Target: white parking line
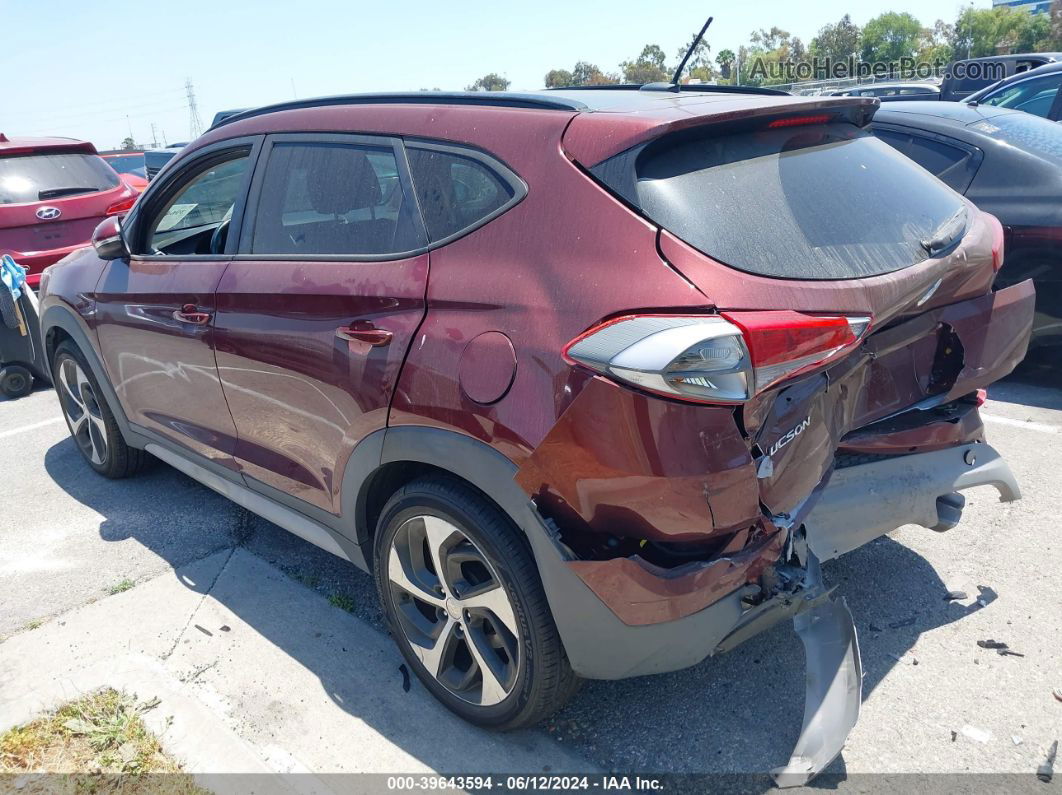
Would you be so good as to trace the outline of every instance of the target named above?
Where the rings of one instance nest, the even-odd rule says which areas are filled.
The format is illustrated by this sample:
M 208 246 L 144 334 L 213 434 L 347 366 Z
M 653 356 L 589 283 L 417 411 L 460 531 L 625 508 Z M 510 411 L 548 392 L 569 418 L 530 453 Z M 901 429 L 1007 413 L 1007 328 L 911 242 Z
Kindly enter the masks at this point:
M 0 439 L 12 436 L 64 421 L 64 417 L 60 416 L 46 420 L 6 431 L 0 432 Z
M 1043 423 L 1028 421 L 982 413 L 981 418 L 987 422 L 1041 432 L 1042 433 L 1059 434 L 1062 430 L 1060 427 Z

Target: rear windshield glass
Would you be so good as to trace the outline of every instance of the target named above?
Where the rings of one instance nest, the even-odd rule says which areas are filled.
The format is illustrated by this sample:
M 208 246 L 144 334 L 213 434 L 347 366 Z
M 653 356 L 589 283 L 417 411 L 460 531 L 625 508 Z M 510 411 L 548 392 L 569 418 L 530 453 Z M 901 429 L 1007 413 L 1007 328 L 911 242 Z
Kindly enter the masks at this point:
M 666 139 L 645 150 L 637 160 L 637 201 L 645 215 L 701 251 L 733 267 L 760 275 L 800 279 L 850 279 L 893 272 L 924 260 L 928 256 L 921 240 L 933 240 L 964 209 L 962 199 L 944 184 L 886 144 L 849 124 L 770 129 L 727 136 L 705 137 L 670 145 Z
M 18 156 L 0 158 L 0 204 L 27 203 L 111 189 L 119 185 L 120 181 L 116 173 L 96 155 L 68 153 L 64 154 Z
M 1062 123 L 1052 122 L 1029 113 L 1015 112 L 996 115 L 968 125 L 970 128 L 1012 145 L 1035 153 L 1043 157 L 1062 162 Z
M 143 154 L 133 154 L 129 155 L 123 155 L 105 158 L 106 162 L 116 171 L 121 174 L 130 174 L 144 178 L 146 176 L 145 167 L 145 158 Z

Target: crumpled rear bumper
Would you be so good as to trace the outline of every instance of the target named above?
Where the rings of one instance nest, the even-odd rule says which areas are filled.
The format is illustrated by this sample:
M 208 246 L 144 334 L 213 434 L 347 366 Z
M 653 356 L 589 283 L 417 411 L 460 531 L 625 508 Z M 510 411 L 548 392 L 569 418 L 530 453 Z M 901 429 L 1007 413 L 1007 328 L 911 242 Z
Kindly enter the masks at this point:
M 989 484 L 997 489 L 1003 503 L 1020 499 L 1020 490 L 1013 474 L 999 453 L 985 443 L 972 443 L 933 452 L 892 457 L 835 471 L 804 524 L 808 546 L 821 561 L 830 560 L 855 549 L 903 525 L 912 524 L 940 531 L 951 529 L 959 520 L 964 501 L 959 491 Z

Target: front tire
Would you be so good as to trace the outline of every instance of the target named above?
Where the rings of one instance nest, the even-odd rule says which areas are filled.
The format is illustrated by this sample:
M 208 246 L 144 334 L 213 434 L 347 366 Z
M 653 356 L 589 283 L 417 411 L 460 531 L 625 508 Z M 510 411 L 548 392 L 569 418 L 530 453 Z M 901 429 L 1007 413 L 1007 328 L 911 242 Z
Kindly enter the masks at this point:
M 96 472 L 111 479 L 119 479 L 131 476 L 143 467 L 145 456 L 144 451 L 128 446 L 89 366 L 80 350 L 71 341 L 64 341 L 58 346 L 53 363 L 53 380 L 70 433 L 83 457 Z
M 475 724 L 498 729 L 512 729 L 535 724 L 562 706 L 576 690 L 579 680 L 569 666 L 529 548 L 505 516 L 482 495 L 457 480 L 443 476 L 429 476 L 410 483 L 391 497 L 381 514 L 375 540 L 375 576 L 380 599 L 392 635 L 408 664 L 431 693 L 456 714 Z

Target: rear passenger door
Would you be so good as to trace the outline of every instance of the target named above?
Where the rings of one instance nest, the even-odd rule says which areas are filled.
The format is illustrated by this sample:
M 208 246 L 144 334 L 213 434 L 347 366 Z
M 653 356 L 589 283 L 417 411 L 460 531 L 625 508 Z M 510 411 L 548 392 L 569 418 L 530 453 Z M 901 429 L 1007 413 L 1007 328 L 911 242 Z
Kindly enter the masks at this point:
M 214 341 L 219 372 L 238 435 L 236 458 L 250 485 L 280 500 L 293 499 L 325 512 L 339 514 L 339 489 L 347 456 L 363 437 L 386 425 L 388 408 L 398 374 L 413 335 L 424 315 L 428 268 L 427 245 L 400 140 L 386 137 L 327 134 L 287 134 L 267 137 L 253 181 L 238 250 L 218 286 Z

